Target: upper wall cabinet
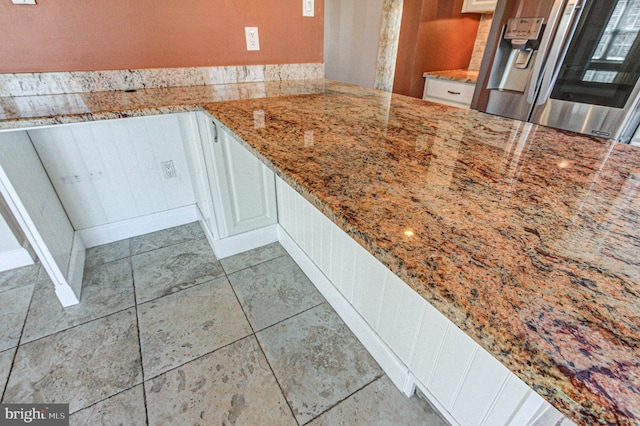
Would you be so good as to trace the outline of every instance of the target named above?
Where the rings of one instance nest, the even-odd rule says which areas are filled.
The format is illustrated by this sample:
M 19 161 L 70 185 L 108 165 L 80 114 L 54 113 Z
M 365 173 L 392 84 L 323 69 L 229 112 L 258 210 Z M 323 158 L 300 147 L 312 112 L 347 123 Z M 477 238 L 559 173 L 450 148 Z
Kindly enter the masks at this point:
M 497 4 L 497 0 L 464 0 L 462 9 L 462 13 L 493 13 Z

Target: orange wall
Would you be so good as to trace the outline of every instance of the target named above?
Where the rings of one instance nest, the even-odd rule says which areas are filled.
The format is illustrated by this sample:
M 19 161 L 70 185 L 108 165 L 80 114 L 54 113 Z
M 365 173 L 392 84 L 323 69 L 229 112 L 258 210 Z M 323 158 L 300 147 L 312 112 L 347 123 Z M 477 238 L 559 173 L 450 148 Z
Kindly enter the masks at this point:
M 10 0 L 3 0 L 0 4 L 0 73 L 96 70 L 292 63 L 321 63 L 323 59 L 323 22 L 324 0 L 315 0 L 315 17 L 302 17 L 302 2 L 298 0 L 73 0 L 37 0 L 37 6 L 13 5 Z M 244 26 L 258 26 L 261 50 L 257 52 L 246 52 Z
M 473 50 L 480 18 L 480 14 L 461 14 L 463 0 L 404 0 L 403 10 L 393 92 L 421 98 L 424 87 L 424 81 L 423 72 L 430 71 L 461 69 L 468 67 Z

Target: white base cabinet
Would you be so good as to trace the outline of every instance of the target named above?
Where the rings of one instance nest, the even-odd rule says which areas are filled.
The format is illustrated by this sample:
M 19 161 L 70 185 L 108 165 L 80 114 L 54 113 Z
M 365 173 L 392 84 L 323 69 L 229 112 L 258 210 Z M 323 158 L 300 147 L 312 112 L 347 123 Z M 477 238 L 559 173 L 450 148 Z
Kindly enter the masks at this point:
M 277 212 L 275 190 L 275 174 L 240 144 L 236 136 L 217 120 L 204 113 L 198 113 L 197 118 L 201 136 L 204 160 L 217 218 L 217 226 L 220 239 L 233 236 L 277 223 Z
M 433 102 L 461 108 L 469 109 L 475 88 L 475 84 L 466 82 L 441 79 L 426 76 L 425 85 L 422 99 Z
M 566 426 L 572 423 L 439 312 L 283 181 L 276 177 L 280 237 L 281 243 L 378 362 L 395 384 L 408 395 L 412 394 L 416 386 L 452 425 L 555 425 L 562 421 Z

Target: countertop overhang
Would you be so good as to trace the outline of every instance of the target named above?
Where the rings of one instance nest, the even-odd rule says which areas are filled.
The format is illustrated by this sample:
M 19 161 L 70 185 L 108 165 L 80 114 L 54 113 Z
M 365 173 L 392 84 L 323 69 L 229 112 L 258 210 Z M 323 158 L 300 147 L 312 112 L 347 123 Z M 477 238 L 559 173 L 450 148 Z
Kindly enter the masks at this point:
M 311 80 L 147 90 L 8 98 L 0 98 L 0 130 L 65 123 L 200 110 L 208 111 L 242 139 L 245 146 L 334 222 L 530 386 L 559 409 L 581 423 L 639 424 L 640 416 L 640 148 L 396 95 L 324 80 Z

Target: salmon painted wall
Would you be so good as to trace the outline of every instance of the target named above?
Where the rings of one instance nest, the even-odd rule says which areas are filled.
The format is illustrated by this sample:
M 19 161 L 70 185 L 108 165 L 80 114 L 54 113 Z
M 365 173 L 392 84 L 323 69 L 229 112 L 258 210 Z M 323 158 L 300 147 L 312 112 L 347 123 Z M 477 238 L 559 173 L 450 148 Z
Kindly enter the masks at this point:
M 393 92 L 421 98 L 424 87 L 424 81 L 423 72 L 430 71 L 459 69 L 468 68 L 473 50 L 480 18 L 480 14 L 461 14 L 463 0 L 405 0 L 403 10 Z
M 323 59 L 323 22 L 324 0 L 315 0 L 315 17 L 303 17 L 301 0 L 104 0 L 98 1 L 76 0 L 37 0 L 37 5 L 13 5 L 10 0 L 3 0 L 0 4 L 0 73 L 103 70 L 124 69 L 296 63 L 321 63 Z M 249 53 L 246 49 L 244 26 L 259 27 L 260 51 Z

